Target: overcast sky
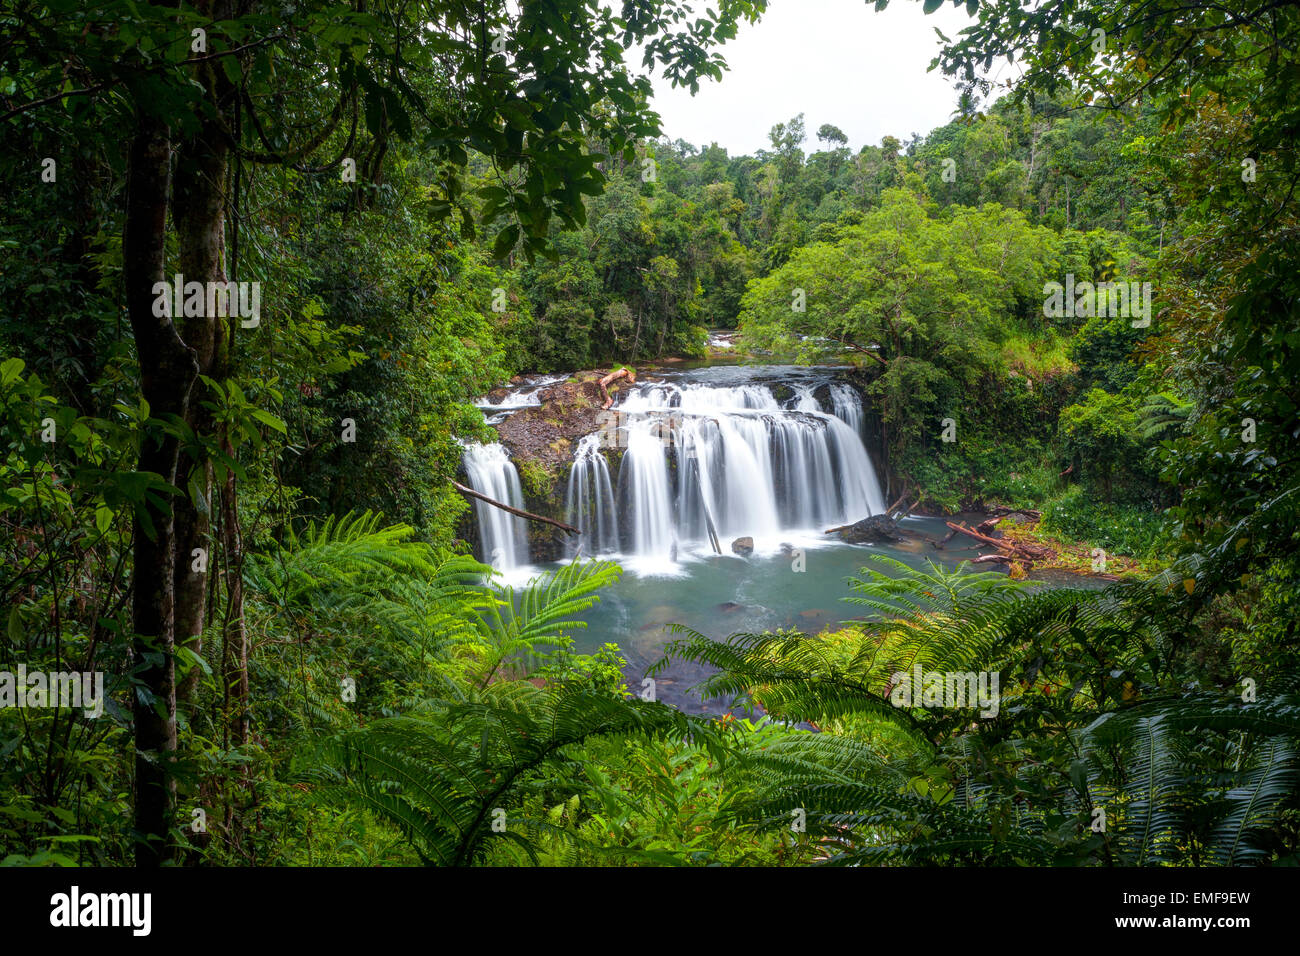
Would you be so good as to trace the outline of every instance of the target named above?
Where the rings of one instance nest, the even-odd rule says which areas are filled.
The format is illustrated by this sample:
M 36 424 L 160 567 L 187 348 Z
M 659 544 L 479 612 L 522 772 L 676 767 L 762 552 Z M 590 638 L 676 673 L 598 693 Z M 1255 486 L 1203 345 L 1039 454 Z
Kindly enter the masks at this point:
M 867 0 L 769 0 L 768 10 L 757 25 L 741 25 L 737 37 L 720 48 L 730 68 L 720 82 L 704 81 L 695 97 L 656 76 L 653 106 L 662 116 L 664 133 L 672 140 L 683 139 L 699 147 L 716 141 L 735 156 L 770 147 L 767 134 L 772 126 L 805 112 L 808 152 L 823 148 L 814 135 L 821 124 L 832 123 L 845 132 L 855 153 L 864 144 L 878 145 L 885 134 L 905 139 L 913 133 L 925 134 L 952 119 L 958 97 L 948 77 L 926 70 L 940 48 L 935 26 L 951 38 L 970 21 L 965 12 L 946 5 L 928 17 L 917 0 L 895 0 L 880 14 Z

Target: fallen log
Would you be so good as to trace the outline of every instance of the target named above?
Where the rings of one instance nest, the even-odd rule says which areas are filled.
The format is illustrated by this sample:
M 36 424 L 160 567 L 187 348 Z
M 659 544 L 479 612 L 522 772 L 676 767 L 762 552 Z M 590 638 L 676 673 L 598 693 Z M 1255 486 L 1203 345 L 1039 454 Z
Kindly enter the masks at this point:
M 937 541 L 931 540 L 930 545 L 937 550 L 945 550 L 947 543 L 956 535 L 956 531 L 950 531 L 945 537 Z
M 1053 550 L 1045 546 L 1014 542 L 1007 539 L 995 539 L 960 524 L 951 522 L 944 522 L 954 530 L 1007 553 L 1019 560 L 1028 562 L 1047 561 L 1055 559 L 1057 555 Z
M 601 378 L 598 383 L 604 399 L 603 409 L 609 409 L 613 403 L 613 397 L 609 394 L 607 386 L 621 378 L 626 378 L 630 384 L 635 384 L 635 370 L 624 367 Z
M 992 517 L 986 519 L 976 526 L 976 530 L 983 534 L 991 536 L 996 526 L 1001 519 L 1000 517 Z
M 894 511 L 905 501 L 908 496 L 905 491 L 885 512 L 886 516 L 892 516 Z
M 1008 563 L 1013 559 L 1008 555 L 999 553 L 997 554 L 987 554 L 981 555 L 971 560 L 971 563 L 981 563 L 1004 562 Z
M 553 519 L 512 507 L 476 491 L 452 479 L 451 483 L 458 491 L 516 516 L 529 520 L 541 522 L 552 525 L 570 534 L 581 535 L 581 530 Z
M 898 532 L 896 523 L 885 514 L 870 516 L 848 525 L 827 529 L 824 534 L 838 534 L 846 543 L 855 544 L 904 540 Z
M 945 522 L 945 524 L 956 532 L 960 532 L 981 542 L 1005 550 L 1015 550 L 1014 546 L 1010 541 L 1003 539 L 995 539 L 958 523 L 950 522 Z
M 720 547 L 719 537 L 706 501 L 701 500 L 702 508 L 711 545 L 715 553 L 721 555 L 722 551 Z M 692 457 L 691 461 L 697 486 L 703 487 L 703 483 L 700 477 L 698 458 Z

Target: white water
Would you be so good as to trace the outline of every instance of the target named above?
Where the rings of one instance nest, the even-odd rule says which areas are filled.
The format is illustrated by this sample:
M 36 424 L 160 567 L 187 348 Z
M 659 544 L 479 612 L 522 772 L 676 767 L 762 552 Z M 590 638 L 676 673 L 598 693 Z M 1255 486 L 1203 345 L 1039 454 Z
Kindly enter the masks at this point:
M 660 557 L 669 555 L 676 539 L 667 460 L 660 430 L 660 423 L 651 417 L 627 424 L 626 450 L 620 468 L 620 492 L 628 495 L 632 505 L 628 513 L 631 523 L 631 552 L 636 555 Z
M 832 383 L 830 389 L 833 405 L 833 414 L 847 424 L 855 434 L 861 437 L 863 433 L 864 414 L 860 398 L 853 389 L 842 383 Z
M 474 404 L 486 413 L 508 412 L 530 407 L 536 407 L 541 405 L 540 393 L 550 386 L 566 380 L 568 375 L 553 375 L 530 376 L 524 384 L 506 388 L 506 393 L 499 402 L 495 402 L 487 395 L 481 396 L 474 400 Z
M 885 505 L 874 470 L 861 439 L 862 408 L 856 392 L 841 384 L 830 391 L 837 415 L 823 413 L 810 385 L 798 384 L 791 408 L 783 409 L 769 386 L 758 384 L 720 385 L 686 384 L 641 386 L 618 407 L 627 417 L 627 452 L 620 467 L 618 494 L 634 526 L 622 545 L 644 565 L 674 560 L 676 550 L 710 551 L 706 515 L 712 519 L 725 554 L 736 537 L 754 537 L 756 552 L 771 552 L 793 535 L 803 536 L 884 511 Z
M 570 469 L 566 499 L 566 511 L 565 522 L 583 530 L 579 540 L 570 550 L 570 556 L 580 551 L 586 557 L 619 551 L 618 519 L 613 487 L 607 462 L 600 450 L 601 434 L 592 434 L 580 440 Z
M 475 506 L 481 540 L 480 559 L 500 571 L 508 572 L 528 563 L 528 547 L 525 520 L 475 499 Z M 486 496 L 516 508 L 523 508 L 523 495 L 517 471 L 503 446 L 496 443 L 485 445 L 475 443 L 466 445 L 463 460 L 470 487 Z
M 675 383 L 642 385 L 626 393 L 617 409 L 622 423 L 615 438 L 626 450 L 613 469 L 600 449 L 610 435 L 592 434 L 579 441 L 568 474 L 565 521 L 583 530 L 579 539 L 569 543 L 569 554 L 609 555 L 639 574 L 684 574 L 684 564 L 714 553 L 709 532 L 711 523 L 723 555 L 730 556 L 733 539 L 752 536 L 757 554 L 771 554 L 787 544 L 803 548 L 825 544 L 824 529 L 885 511 L 885 502 L 863 439 L 864 414 L 859 394 L 844 382 L 799 378 L 786 382 L 794 393 L 780 402 L 771 385 L 740 380 L 737 370 L 721 381 L 690 381 L 691 372 Z M 485 559 L 513 579 L 530 571 L 525 521 L 485 504 L 475 502 Z M 467 446 L 464 464 L 474 490 L 516 507 L 524 507 L 518 474 L 500 444 Z M 829 401 L 819 401 L 814 392 L 825 388 Z

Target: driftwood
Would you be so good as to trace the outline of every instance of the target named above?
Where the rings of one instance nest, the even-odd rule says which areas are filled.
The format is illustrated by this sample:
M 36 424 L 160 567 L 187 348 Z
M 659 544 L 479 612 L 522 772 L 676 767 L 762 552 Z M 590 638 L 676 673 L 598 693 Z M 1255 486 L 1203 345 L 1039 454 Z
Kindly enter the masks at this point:
M 987 554 L 981 555 L 971 560 L 971 563 L 984 563 L 999 562 L 1008 563 L 1012 560 L 1010 556 L 1005 554 L 998 553 L 996 554 Z
M 823 534 L 826 535 L 832 534 L 851 529 L 857 523 L 856 523 L 846 525 L 838 526 L 824 531 Z
M 613 398 L 609 393 L 607 387 L 613 382 L 621 378 L 626 378 L 630 384 L 635 383 L 635 371 L 628 368 L 621 368 L 616 371 L 609 374 L 599 380 L 599 386 L 604 399 L 603 409 L 607 409 L 611 407 L 613 403 Z
M 708 534 L 713 549 L 716 554 L 722 554 L 718 535 L 706 501 L 701 501 Z M 691 461 L 697 486 L 703 486 L 700 476 L 698 458 L 692 457 Z
M 1001 519 L 1000 517 L 992 517 L 985 520 L 975 527 L 979 533 L 991 536 L 996 526 Z
M 519 517 L 552 525 L 570 534 L 581 535 L 581 530 L 553 519 L 512 507 L 487 496 L 453 480 L 451 483 L 458 491 Z
M 1019 561 L 1026 562 L 1049 561 L 1057 556 L 1052 549 L 1039 545 L 1013 542 L 1007 539 L 995 539 L 959 523 L 946 522 L 947 526 L 956 531 L 996 548 Z

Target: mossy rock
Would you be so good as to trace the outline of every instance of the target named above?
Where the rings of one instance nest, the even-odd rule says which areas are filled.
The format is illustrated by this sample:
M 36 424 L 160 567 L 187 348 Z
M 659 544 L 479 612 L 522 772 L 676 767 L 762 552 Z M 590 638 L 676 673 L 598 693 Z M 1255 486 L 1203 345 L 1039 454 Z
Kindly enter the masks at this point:
M 535 459 L 521 459 L 515 461 L 524 493 L 530 498 L 537 499 L 547 499 L 553 493 L 558 475 L 543 463 Z
M 574 444 L 582 437 L 598 430 L 601 426 L 603 397 L 595 380 L 564 382 L 543 390 L 539 395 L 542 405 L 521 409 L 496 426 L 501 442 L 508 448 L 518 468 L 523 462 L 536 461 L 552 476 L 558 476 L 571 460 Z

